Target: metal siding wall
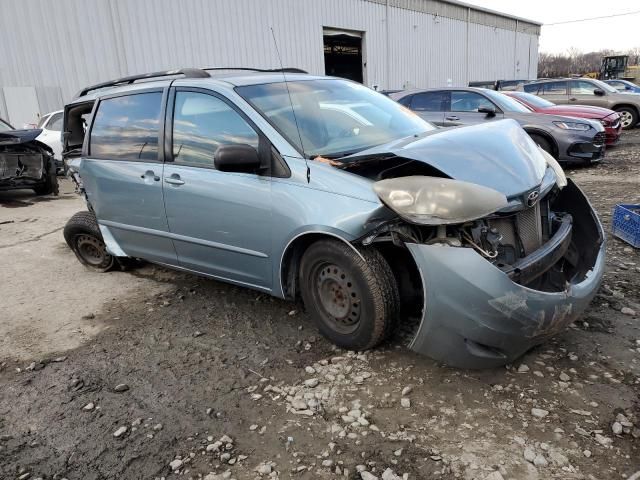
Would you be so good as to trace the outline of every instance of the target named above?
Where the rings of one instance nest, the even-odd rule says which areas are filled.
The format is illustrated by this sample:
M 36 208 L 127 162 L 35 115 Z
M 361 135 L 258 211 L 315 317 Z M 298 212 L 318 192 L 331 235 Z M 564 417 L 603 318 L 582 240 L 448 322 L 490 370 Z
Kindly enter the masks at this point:
M 408 88 L 446 86 L 450 80 L 453 85 L 461 85 L 465 82 L 466 59 L 466 22 L 407 10 L 392 8 L 390 12 L 390 24 L 394 33 L 391 41 L 390 56 L 390 77 L 389 88 Z
M 48 87 L 60 87 L 62 100 L 67 101 L 83 86 L 126 75 L 187 66 L 236 66 L 277 67 L 279 63 L 269 26 L 273 27 L 284 65 L 300 67 L 312 73 L 324 74 L 322 27 L 326 26 L 365 32 L 365 83 L 383 88 L 396 88 L 445 85 L 449 79 L 455 85 L 465 84 L 467 23 L 454 17 L 466 17 L 467 8 L 434 0 L 391 0 L 391 5 L 365 0 L 137 0 L 2 0 L 0 21 L 0 86 L 37 86 L 43 109 L 56 109 L 62 106 Z M 514 31 L 470 23 L 469 79 L 513 78 Z M 533 33 L 519 33 L 517 52 L 521 70 L 528 64 L 531 73 L 537 68 L 537 36 Z M 492 15 L 471 10 L 471 15 L 484 22 L 491 21 Z M 386 15 L 389 10 L 389 52 L 387 56 Z M 512 20 L 494 16 L 496 25 L 506 25 Z M 536 51 L 529 55 L 529 38 Z M 536 30 L 526 24 L 517 30 Z
M 470 56 L 469 60 L 470 66 L 470 81 L 505 79 L 511 79 L 514 75 L 513 60 L 514 62 L 514 38 L 515 32 L 492 27 L 475 24 L 470 24 Z

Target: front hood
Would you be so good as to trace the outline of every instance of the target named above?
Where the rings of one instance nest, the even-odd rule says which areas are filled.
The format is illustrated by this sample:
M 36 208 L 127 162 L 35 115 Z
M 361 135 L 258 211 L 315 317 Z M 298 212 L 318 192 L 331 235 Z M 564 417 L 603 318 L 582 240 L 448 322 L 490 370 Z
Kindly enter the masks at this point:
M 451 178 L 489 187 L 502 193 L 508 198 L 520 195 L 539 186 L 545 174 L 547 164 L 539 149 L 516 121 L 508 119 L 470 126 L 437 130 L 418 137 L 411 137 L 360 152 L 356 155 L 341 160 L 346 163 L 355 162 L 364 157 L 377 156 L 388 154 L 426 163 Z
M 550 114 L 568 116 L 573 116 L 583 118 L 601 119 L 615 113 L 614 111 L 602 107 L 582 106 L 574 106 L 554 105 L 556 106 L 547 107 L 541 110 L 542 112 Z
M 53 154 L 52 148 L 37 139 L 37 137 L 42 133 L 42 129 L 26 129 L 22 130 L 13 130 L 0 132 L 0 148 L 5 151 L 19 152 L 24 150 L 26 147 L 35 148 L 43 153 Z

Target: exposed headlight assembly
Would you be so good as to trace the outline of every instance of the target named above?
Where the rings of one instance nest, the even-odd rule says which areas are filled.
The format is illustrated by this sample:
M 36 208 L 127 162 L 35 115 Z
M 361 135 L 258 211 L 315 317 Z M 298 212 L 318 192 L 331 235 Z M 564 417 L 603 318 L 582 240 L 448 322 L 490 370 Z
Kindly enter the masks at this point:
M 563 169 L 554 157 L 543 149 L 539 148 L 540 151 L 543 155 L 546 161 L 549 166 L 554 172 L 556 176 L 556 183 L 559 188 L 563 188 L 568 184 L 567 179 Z
M 565 130 L 569 130 L 586 131 L 592 127 L 590 125 L 583 123 L 576 122 L 560 121 L 555 121 L 552 123 L 558 127 Z
M 373 188 L 383 203 L 393 210 L 406 220 L 412 223 L 427 225 L 436 225 L 457 224 L 481 218 L 493 213 L 507 206 L 508 202 L 504 194 L 490 188 L 467 182 L 442 178 L 422 176 L 408 176 L 374 182 Z

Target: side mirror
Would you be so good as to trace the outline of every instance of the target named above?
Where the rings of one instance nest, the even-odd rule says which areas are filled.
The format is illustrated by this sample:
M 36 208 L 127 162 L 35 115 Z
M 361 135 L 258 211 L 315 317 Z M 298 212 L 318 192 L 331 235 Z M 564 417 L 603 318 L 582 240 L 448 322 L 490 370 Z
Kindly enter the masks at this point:
M 216 169 L 225 172 L 234 172 L 253 173 L 261 167 L 260 159 L 255 148 L 245 144 L 231 144 L 219 146 L 214 156 L 214 164 Z
M 598 89 L 594 89 L 593 94 L 597 96 L 604 96 L 605 94 L 605 93 L 602 89 L 596 88 Z
M 484 113 L 488 116 L 486 117 L 492 117 L 496 115 L 496 109 L 493 107 L 481 107 L 476 110 L 480 113 Z

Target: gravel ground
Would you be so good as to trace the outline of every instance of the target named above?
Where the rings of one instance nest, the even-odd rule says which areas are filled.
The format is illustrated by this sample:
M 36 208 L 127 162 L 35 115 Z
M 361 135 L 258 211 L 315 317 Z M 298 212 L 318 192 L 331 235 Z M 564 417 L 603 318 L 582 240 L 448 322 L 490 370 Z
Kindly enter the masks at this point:
M 58 198 L 35 198 L 29 193 L 0 193 L 0 251 L 3 255 L 2 312 L 0 319 L 0 479 L 81 479 L 196 478 L 397 479 L 575 479 L 630 478 L 640 467 L 640 252 L 609 235 L 607 271 L 602 289 L 585 316 L 554 340 L 530 352 L 515 365 L 487 371 L 454 370 L 409 352 L 397 340 L 363 355 L 340 351 L 320 337 L 306 315 L 296 306 L 255 292 L 147 265 L 135 271 L 100 274 L 84 271 L 67 248 L 60 232 L 65 220 L 84 205 L 66 182 Z M 569 170 L 570 175 L 586 190 L 608 229 L 613 205 L 620 202 L 640 203 L 640 129 L 627 134 L 600 165 Z

